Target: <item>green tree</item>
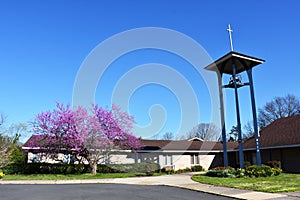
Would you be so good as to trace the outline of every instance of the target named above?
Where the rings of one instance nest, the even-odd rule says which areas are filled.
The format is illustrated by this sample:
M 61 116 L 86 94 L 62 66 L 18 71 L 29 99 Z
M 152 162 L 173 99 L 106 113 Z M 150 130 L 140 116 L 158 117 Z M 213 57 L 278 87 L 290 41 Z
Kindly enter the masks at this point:
M 0 168 L 2 168 L 10 164 L 11 163 L 12 153 L 12 141 L 10 137 L 0 134 Z
M 236 126 L 232 126 L 232 127 L 229 133 L 228 134 L 229 136 L 228 139 L 229 137 L 228 141 L 237 141 L 238 137 L 238 127 Z
M 8 128 L 4 127 L 6 117 L 2 114 L 0 114 L 0 168 L 2 168 L 10 164 L 20 162 L 24 162 L 25 161 L 25 157 L 24 153 L 23 153 L 19 143 L 19 139 L 21 135 L 21 131 L 22 132 L 26 130 L 26 126 L 24 124 L 20 123 L 16 125 L 12 125 Z

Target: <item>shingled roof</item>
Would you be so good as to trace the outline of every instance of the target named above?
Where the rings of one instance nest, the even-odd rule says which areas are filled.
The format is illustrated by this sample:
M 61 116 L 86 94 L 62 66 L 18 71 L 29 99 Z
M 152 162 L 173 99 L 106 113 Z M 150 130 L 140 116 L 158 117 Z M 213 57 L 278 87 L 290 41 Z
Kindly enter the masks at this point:
M 261 148 L 274 148 L 285 147 L 300 146 L 300 115 L 296 115 L 291 117 L 283 118 L 277 120 L 272 123 L 268 126 L 261 130 L 260 135 L 260 140 Z M 199 140 L 146 140 L 142 139 L 141 141 L 142 147 L 141 151 L 157 151 L 190 151 L 219 152 L 223 150 L 223 144 L 220 142 L 211 142 Z M 42 140 L 41 136 L 36 135 L 32 135 L 28 140 L 22 147 L 32 147 L 32 144 L 36 144 L 38 141 L 42 143 L 47 141 Z M 255 148 L 255 138 L 252 138 L 245 140 L 243 146 L 244 150 L 250 150 Z M 238 148 L 238 142 L 227 142 L 227 147 L 228 151 L 236 151 Z
M 222 151 L 223 147 L 223 146 L 221 142 L 211 142 L 199 140 L 146 140 L 142 139 L 141 142 L 142 146 L 141 151 L 152 151 L 150 150 L 157 151 L 155 150 L 164 151 L 205 151 L 203 152 L 212 151 L 218 152 Z M 46 141 L 47 143 L 46 139 L 39 135 L 32 135 L 26 142 L 23 146 L 23 149 L 33 149 L 38 148 L 40 147 L 35 147 L 37 143 L 43 145 Z M 234 150 L 237 146 L 237 142 L 228 142 L 227 145 L 229 151 Z
M 188 140 L 141 140 L 141 143 L 143 147 L 142 150 L 152 150 L 173 151 L 222 151 L 223 147 L 222 143 L 220 142 L 213 142 L 198 140 L 186 141 Z M 237 146 L 237 142 L 228 142 L 227 145 L 228 150 L 233 150 L 238 147 Z
M 299 145 L 300 147 L 300 115 L 296 115 L 290 117 L 278 119 L 260 131 L 260 140 L 261 148 L 266 148 L 285 147 L 289 147 Z M 245 149 L 249 148 L 247 149 L 255 148 L 255 138 L 249 138 L 243 145 L 244 150 Z
M 48 141 L 42 136 L 40 135 L 32 135 L 23 145 L 23 147 L 30 148 L 38 148 L 40 147 L 36 145 L 44 146 Z
M 300 146 L 300 115 L 296 115 L 290 117 L 278 119 L 260 131 L 260 140 L 261 148 L 274 148 L 285 147 Z M 168 140 L 141 140 L 141 142 L 144 147 L 143 149 L 146 150 L 181 151 L 223 151 L 223 146 L 221 142 L 206 142 L 199 140 L 185 141 L 187 140 L 174 140 L 176 141 Z M 255 149 L 255 138 L 253 137 L 244 141 L 243 146 L 244 150 L 251 149 Z M 238 148 L 238 142 L 227 142 L 227 147 L 228 151 L 236 151 Z

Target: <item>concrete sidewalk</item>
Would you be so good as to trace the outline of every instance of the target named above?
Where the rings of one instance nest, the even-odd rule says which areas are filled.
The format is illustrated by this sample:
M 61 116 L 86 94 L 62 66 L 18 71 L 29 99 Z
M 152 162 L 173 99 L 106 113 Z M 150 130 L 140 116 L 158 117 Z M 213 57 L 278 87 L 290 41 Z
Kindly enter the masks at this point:
M 231 197 L 238 199 L 248 199 L 259 200 L 274 199 L 278 200 L 282 199 L 287 200 L 300 200 L 300 192 L 282 193 L 276 193 L 278 194 L 259 192 L 224 187 L 214 186 L 195 182 L 190 178 L 195 173 L 188 173 L 186 174 L 181 174 L 160 176 L 146 177 L 123 178 L 109 179 L 96 179 L 74 180 L 66 180 L 46 181 L 42 180 L 32 181 L 5 181 L 1 180 L 0 184 L 74 184 L 97 183 L 107 183 L 124 184 L 147 185 L 162 185 L 178 187 L 193 190 L 224 196 Z

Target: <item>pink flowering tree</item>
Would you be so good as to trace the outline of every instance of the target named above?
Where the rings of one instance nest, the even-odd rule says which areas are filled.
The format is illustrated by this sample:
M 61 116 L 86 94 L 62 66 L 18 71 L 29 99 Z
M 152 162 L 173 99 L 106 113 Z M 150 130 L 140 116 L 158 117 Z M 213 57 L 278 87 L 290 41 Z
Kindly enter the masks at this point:
M 97 164 L 100 162 L 107 162 L 111 154 L 112 150 L 128 149 L 135 150 L 140 148 L 140 141 L 131 132 L 134 122 L 135 124 L 133 117 L 122 111 L 117 106 L 113 105 L 111 110 L 104 109 L 96 105 L 93 105 L 91 110 L 89 111 L 81 107 L 71 110 L 69 105 L 65 106 L 62 104 L 57 103 L 57 109 L 51 112 L 47 111 L 40 114 L 36 117 L 34 124 L 34 133 L 41 135 L 40 141 L 36 141 L 46 150 L 49 155 L 57 155 L 58 152 L 73 152 L 84 157 L 88 162 L 92 170 L 92 174 L 96 174 L 97 168 Z
M 68 152 L 74 151 L 80 152 L 83 147 L 82 144 L 82 137 L 79 136 L 77 129 L 75 125 L 75 119 L 74 112 L 71 110 L 69 105 L 67 105 L 56 103 L 57 108 L 52 111 L 43 112 L 37 115 L 33 123 L 33 130 L 34 134 L 40 135 L 37 141 L 33 141 L 33 144 L 29 144 L 33 147 L 39 146 L 45 150 L 48 155 L 54 156 L 58 153 L 63 151 Z

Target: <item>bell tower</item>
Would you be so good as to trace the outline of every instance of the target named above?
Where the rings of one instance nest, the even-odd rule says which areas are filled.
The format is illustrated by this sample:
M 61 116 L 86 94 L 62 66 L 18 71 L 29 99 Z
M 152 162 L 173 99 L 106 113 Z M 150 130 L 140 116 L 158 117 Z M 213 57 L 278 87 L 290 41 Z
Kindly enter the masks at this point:
M 242 141 L 242 136 L 240 114 L 239 101 L 238 90 L 240 87 L 249 86 L 252 112 L 254 133 L 255 141 L 256 159 L 256 163 L 259 167 L 261 165 L 260 144 L 257 119 L 257 115 L 255 99 L 252 71 L 253 68 L 265 62 L 264 60 L 237 52 L 233 51 L 232 33 L 233 31 L 229 24 L 227 30 L 229 34 L 230 44 L 230 52 L 226 54 L 209 65 L 204 69 L 216 72 L 218 77 L 219 92 L 220 100 L 220 113 L 222 132 L 223 152 L 224 166 L 227 167 L 228 166 L 227 143 L 226 135 L 225 118 L 224 104 L 223 97 L 223 89 L 228 88 L 234 89 L 235 98 L 236 116 L 238 131 L 239 157 L 240 168 L 244 168 L 244 159 Z M 248 79 L 248 83 L 242 83 L 240 74 L 244 72 L 247 74 Z M 222 80 L 223 75 L 230 75 L 230 80 L 227 85 L 223 85 Z

